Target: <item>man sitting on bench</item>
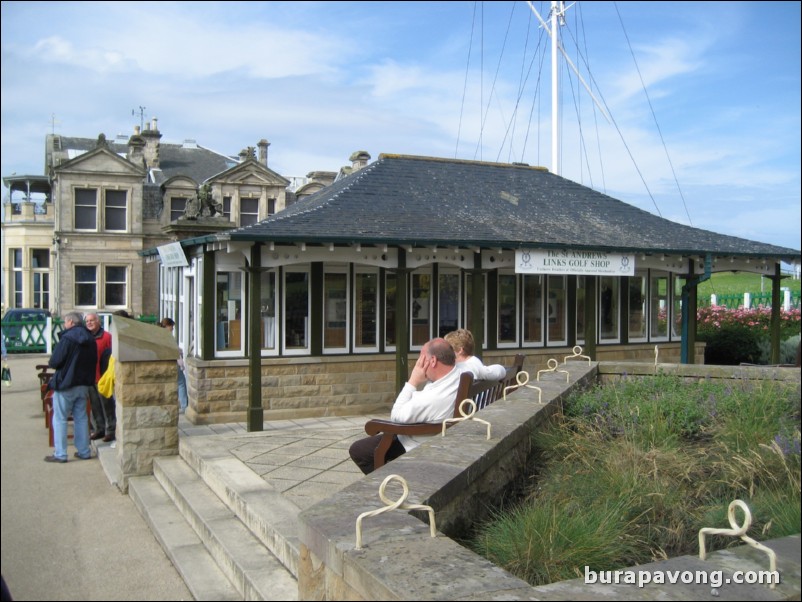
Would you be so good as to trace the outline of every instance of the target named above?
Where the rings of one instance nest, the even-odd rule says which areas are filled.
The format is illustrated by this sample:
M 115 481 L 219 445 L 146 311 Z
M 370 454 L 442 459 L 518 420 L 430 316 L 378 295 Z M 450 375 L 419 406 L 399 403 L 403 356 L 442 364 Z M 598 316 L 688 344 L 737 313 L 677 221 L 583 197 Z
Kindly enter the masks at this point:
M 436 423 L 452 417 L 454 410 L 454 401 L 460 380 L 460 371 L 455 368 L 455 354 L 451 345 L 442 338 L 435 338 L 425 344 L 407 382 L 395 401 L 391 411 L 391 420 L 400 423 L 412 423 L 421 422 Z M 374 471 L 374 453 L 381 439 L 381 435 L 360 439 L 353 443 L 349 450 L 349 455 L 365 475 Z M 420 445 L 423 439 L 399 434 L 394 440 L 386 456 L 387 462 Z

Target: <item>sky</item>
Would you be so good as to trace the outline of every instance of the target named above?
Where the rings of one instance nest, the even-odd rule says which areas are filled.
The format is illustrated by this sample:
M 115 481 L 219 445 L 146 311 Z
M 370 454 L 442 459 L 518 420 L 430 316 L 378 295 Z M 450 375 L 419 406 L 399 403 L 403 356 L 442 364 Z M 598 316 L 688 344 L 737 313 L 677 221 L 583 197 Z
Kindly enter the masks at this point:
M 382 152 L 539 165 L 551 168 L 551 44 L 532 7 L 548 21 L 550 2 L 329 2 L 2 2 L 2 118 L 0 175 L 44 174 L 44 136 L 53 132 L 76 137 L 131 135 L 135 126 L 157 117 L 163 143 L 192 139 L 204 147 L 232 157 L 265 137 L 270 143 L 268 167 L 287 178 L 315 171 L 338 171 L 356 150 L 366 150 L 375 161 Z M 712 231 L 799 250 L 801 216 L 800 2 L 578 2 L 570 4 L 558 36 L 576 72 L 561 60 L 559 93 L 560 175 L 665 218 Z M 576 73 L 594 94 L 591 98 Z

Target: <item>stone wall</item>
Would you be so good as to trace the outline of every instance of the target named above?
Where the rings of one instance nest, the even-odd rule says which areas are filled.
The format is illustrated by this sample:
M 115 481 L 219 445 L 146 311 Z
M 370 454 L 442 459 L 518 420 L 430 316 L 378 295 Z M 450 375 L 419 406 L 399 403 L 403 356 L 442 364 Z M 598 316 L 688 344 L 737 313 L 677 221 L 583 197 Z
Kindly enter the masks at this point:
M 388 412 L 397 394 L 395 383 L 395 355 L 371 354 L 355 356 L 268 358 L 262 359 L 262 400 L 265 420 L 348 415 L 361 415 Z M 208 424 L 247 421 L 249 367 L 247 359 L 202 361 L 196 358 L 188 358 L 186 362 L 190 405 L 185 416 L 194 424 Z M 486 364 L 512 365 L 516 351 L 526 354 L 524 368 L 533 373 L 546 368 L 548 359 L 557 358 L 561 361 L 574 353 L 571 347 L 553 348 L 509 349 L 485 352 L 482 357 Z M 605 346 L 596 349 L 599 361 L 615 361 L 624 360 L 654 362 L 656 347 L 652 344 Z M 677 363 L 681 357 L 679 343 L 659 344 L 659 361 Z M 696 358 L 703 358 L 704 343 L 697 344 Z M 417 354 L 410 356 L 410 366 L 414 364 Z
M 128 479 L 133 476 L 151 475 L 154 457 L 178 454 L 178 428 L 177 369 L 178 347 L 170 332 L 157 326 L 115 316 L 111 327 L 113 347 L 112 355 L 115 359 L 115 391 L 117 418 L 116 455 L 121 474 L 118 484 L 123 492 L 127 491 Z

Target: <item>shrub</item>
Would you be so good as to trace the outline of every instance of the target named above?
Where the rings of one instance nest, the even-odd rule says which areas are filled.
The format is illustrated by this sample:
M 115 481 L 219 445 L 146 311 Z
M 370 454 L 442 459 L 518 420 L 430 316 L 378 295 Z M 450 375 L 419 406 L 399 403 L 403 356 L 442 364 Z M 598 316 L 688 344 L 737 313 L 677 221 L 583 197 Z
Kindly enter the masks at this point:
M 759 331 L 749 329 L 739 325 L 726 325 L 714 332 L 698 335 L 696 339 L 706 343 L 705 352 L 705 364 L 724 365 L 739 365 L 743 363 L 758 363 L 761 356 L 761 347 L 760 342 L 763 334 Z
M 738 365 L 742 363 L 752 363 L 767 364 L 770 358 L 770 348 L 769 335 L 772 309 L 763 307 L 752 309 L 743 309 L 731 310 L 722 306 L 711 306 L 697 309 L 697 340 L 706 342 L 705 363 L 723 365 Z M 781 342 L 800 335 L 800 310 L 794 309 L 780 312 L 780 336 Z M 793 363 L 796 351 L 795 347 L 787 362 L 781 359 L 780 363 Z M 787 357 L 787 349 L 793 344 L 786 344 L 781 351 L 781 357 Z

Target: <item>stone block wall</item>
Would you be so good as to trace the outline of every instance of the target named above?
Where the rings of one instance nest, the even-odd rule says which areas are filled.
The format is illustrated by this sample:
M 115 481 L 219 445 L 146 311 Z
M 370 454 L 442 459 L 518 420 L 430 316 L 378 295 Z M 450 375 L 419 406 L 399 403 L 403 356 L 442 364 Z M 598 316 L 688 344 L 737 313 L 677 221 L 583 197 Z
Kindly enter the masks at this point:
M 395 383 L 395 356 L 384 354 L 369 355 L 317 357 L 263 358 L 261 371 L 264 420 L 347 415 L 361 415 L 388 412 L 397 394 Z M 186 361 L 188 390 L 190 405 L 186 417 L 195 424 L 209 424 L 247 421 L 249 365 L 247 359 L 231 359 L 204 361 L 189 357 Z M 547 367 L 548 360 L 555 357 L 561 364 L 565 357 L 573 354 L 572 347 L 550 348 L 504 349 L 482 353 L 482 359 L 487 364 L 512 365 L 516 351 L 526 354 L 524 369 L 532 374 Z M 654 362 L 654 344 L 597 347 L 597 356 L 602 361 L 628 360 Z M 677 363 L 681 357 L 679 343 L 659 344 L 659 361 Z M 697 345 L 696 358 L 703 358 L 704 343 Z M 418 354 L 411 354 L 409 366 L 413 365 Z
M 122 474 L 118 485 L 123 492 L 127 491 L 129 477 L 152 474 L 153 460 L 157 456 L 178 455 L 178 429 L 177 364 L 178 350 L 176 342 L 168 331 L 159 327 L 116 316 L 112 323 L 112 355 L 115 359 L 115 382 L 114 389 L 117 406 L 116 457 Z
M 262 399 L 265 420 L 311 417 L 367 414 L 387 411 L 396 397 L 394 356 L 367 355 L 359 357 L 357 362 L 353 357 L 319 358 L 287 358 L 263 360 L 261 369 Z M 190 403 L 187 416 L 193 423 L 202 424 L 245 421 L 249 394 L 249 368 L 247 360 L 219 360 L 204 362 L 194 357 L 186 360 Z

